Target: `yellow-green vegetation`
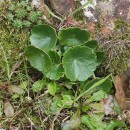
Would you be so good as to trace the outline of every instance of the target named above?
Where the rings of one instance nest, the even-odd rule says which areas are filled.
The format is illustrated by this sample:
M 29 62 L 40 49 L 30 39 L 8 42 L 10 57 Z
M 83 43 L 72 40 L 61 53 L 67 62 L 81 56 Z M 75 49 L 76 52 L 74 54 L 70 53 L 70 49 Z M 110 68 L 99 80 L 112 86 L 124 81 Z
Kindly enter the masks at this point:
M 57 33 L 53 27 L 43 24 L 45 25 L 38 25 L 33 27 L 31 31 L 30 39 L 31 45 L 26 48 L 25 56 L 26 56 L 32 67 L 43 73 L 43 74 L 40 78 L 36 79 L 37 74 L 35 73 L 34 80 L 32 76 L 28 76 L 28 69 L 26 66 L 27 71 L 26 75 L 28 78 L 26 80 L 22 74 L 21 78 L 21 82 L 14 85 L 14 83 L 7 84 L 5 83 L 1 84 L 2 88 L 0 92 L 0 124 L 1 128 L 6 129 L 10 129 L 10 127 L 17 128 L 25 130 L 33 129 L 40 130 L 76 130 L 80 129 L 83 130 L 87 129 L 94 130 L 100 129 L 101 130 L 113 130 L 118 127 L 122 129 L 128 130 L 127 126 L 123 120 L 105 119 L 107 115 L 102 106 L 101 103 L 102 100 L 108 98 L 112 88 L 112 76 L 111 74 L 103 78 L 96 77 L 94 74 L 96 67 L 100 65 L 102 61 L 104 52 L 97 52 L 97 43 L 95 40 L 91 40 L 89 32 L 86 30 L 74 27 L 69 27 L 61 30 Z M 117 110 L 113 103 L 112 110 Z M 7 59 L 5 55 L 5 62 L 8 63 Z M 94 123 L 98 121 L 98 123 Z
M 29 2 L 24 0 L 20 1 L 16 1 L 18 2 L 11 0 L 7 0 L 1 4 L 0 9 L 2 11 L 0 11 L 3 16 L 6 20 L 8 20 L 9 23 L 16 28 L 26 28 L 31 26 L 35 24 L 41 24 L 42 22 L 42 17 L 41 19 L 42 13 L 42 12 L 37 10 L 33 7 L 31 6 Z M 3 8 L 4 6 L 4 10 Z
M 2 2 L 0 2 L 0 53 L 0 74 L 1 78 L 8 79 L 10 79 L 12 74 L 12 70 L 13 72 L 15 67 L 15 70 L 18 63 L 19 65 L 23 56 L 24 51 L 29 41 L 29 37 L 30 29 L 33 25 L 40 24 L 42 23 L 42 18 L 41 20 L 42 12 L 31 6 L 30 2 L 23 0 L 18 0 L 17 2 L 12 0 L 6 0 Z M 7 75 L 5 75 L 3 77 L 3 73 Z
M 100 129 L 101 130 L 113 130 L 117 128 L 125 130 L 129 130 L 129 122 L 123 118 L 123 116 L 113 98 L 110 100 L 112 105 L 107 108 L 111 108 L 109 113 L 105 108 L 104 99 L 109 101 L 110 93 L 113 94 L 113 78 L 111 74 L 105 77 L 94 75 L 97 68 L 102 62 L 104 56 L 104 52 L 98 51 L 98 44 L 96 40 L 92 40 L 88 31 L 87 30 L 75 27 L 69 27 L 61 29 L 58 31 L 54 28 L 46 24 L 36 25 L 30 30 L 31 26 L 38 24 L 32 20 L 29 21 L 29 18 L 35 15 L 35 11 L 33 11 L 31 16 L 29 11 L 24 11 L 28 8 L 21 8 L 13 9 L 17 7 L 25 4 L 27 0 L 17 1 L 10 0 L 6 1 L 11 3 L 0 7 L 0 129 L 39 130 L 83 130 L 87 129 L 94 130 Z M 124 59 L 129 58 L 126 56 L 127 50 L 129 55 L 128 39 L 129 41 L 128 35 L 122 36 L 122 32 L 115 28 L 116 32 L 114 35 L 107 38 L 101 38 L 101 49 L 105 51 L 107 61 L 103 62 L 106 63 L 110 59 L 108 64 L 104 66 L 107 68 L 112 68 L 116 72 L 115 66 L 119 67 L 115 62 L 111 63 L 113 60 L 119 63 L 119 59 Z M 25 20 L 31 22 L 27 27 L 23 24 Z M 49 13 L 54 17 L 59 19 L 54 13 Z M 122 120 L 115 119 L 119 114 Z M 8 10 L 11 15 L 7 17 Z M 24 12 L 19 12 L 19 9 Z M 34 68 L 30 68 L 31 65 Z
M 1 51 L 0 56 L 0 70 L 1 74 L 6 73 L 6 78 L 8 77 L 9 79 L 10 72 L 14 65 L 16 63 L 21 60 L 24 51 L 23 51 L 28 43 L 28 38 L 29 34 L 27 29 L 19 30 L 18 30 L 14 28 L 9 24 L 8 24 L 7 20 L 6 22 L 0 21 L 1 25 L 0 23 L 0 53 Z

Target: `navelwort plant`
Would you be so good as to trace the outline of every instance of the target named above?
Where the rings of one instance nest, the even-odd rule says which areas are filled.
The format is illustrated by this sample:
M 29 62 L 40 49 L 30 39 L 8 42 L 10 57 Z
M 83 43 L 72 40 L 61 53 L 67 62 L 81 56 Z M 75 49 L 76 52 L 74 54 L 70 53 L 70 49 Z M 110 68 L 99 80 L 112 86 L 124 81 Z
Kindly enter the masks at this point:
M 70 113 L 70 120 L 64 121 L 66 122 L 61 123 L 61 130 L 71 130 L 79 128 L 84 129 L 88 128 L 91 130 L 113 130 L 116 126 L 121 128 L 125 126 L 120 121 L 116 121 L 112 120 L 111 122 L 107 123 L 102 120 L 105 114 L 104 112 L 100 113 L 101 107 L 100 100 L 107 98 L 109 94 L 112 87 L 112 83 L 109 75 L 104 78 L 99 78 L 94 76 L 94 72 L 97 66 L 101 64 L 103 58 L 104 52 L 97 52 L 97 43 L 95 40 L 91 40 L 89 32 L 86 30 L 74 27 L 72 27 L 60 30 L 57 34 L 55 29 L 47 25 L 37 25 L 32 28 L 30 37 L 31 45 L 27 47 L 26 54 L 27 58 L 30 62 L 32 66 L 43 73 L 45 77 L 50 79 L 49 82 L 44 79 L 34 82 L 32 86 L 32 92 L 39 92 L 44 89 L 43 107 L 48 111 L 50 115 L 56 115 L 53 120 L 51 126 L 54 130 L 54 122 L 56 117 L 58 112 L 59 113 L 64 109 L 71 108 L 75 111 Z M 97 114 L 91 114 L 91 110 L 98 110 Z M 44 101 L 49 96 L 48 102 Z M 59 81 L 53 81 L 57 79 Z M 43 111 L 44 115 L 46 113 Z
M 54 28 L 51 27 L 47 25 L 37 25 L 36 27 L 35 25 L 31 31 L 30 42 L 31 40 L 31 46 L 28 47 L 26 53 L 27 58 L 30 62 L 33 67 L 40 71 L 48 78 L 52 80 L 59 80 L 61 76 L 62 77 L 66 76 L 69 80 L 74 81 L 84 81 L 91 77 L 96 69 L 96 68 L 101 62 L 103 58 L 103 52 L 96 52 L 97 42 L 94 40 L 90 40 L 90 36 L 89 31 L 78 28 L 73 27 L 60 30 L 57 34 Z

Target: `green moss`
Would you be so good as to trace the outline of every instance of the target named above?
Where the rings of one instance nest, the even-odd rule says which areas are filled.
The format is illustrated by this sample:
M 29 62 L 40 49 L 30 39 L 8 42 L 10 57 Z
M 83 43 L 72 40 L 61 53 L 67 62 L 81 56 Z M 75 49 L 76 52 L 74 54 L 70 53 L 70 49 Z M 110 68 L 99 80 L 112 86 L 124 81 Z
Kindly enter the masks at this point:
M 123 72 L 127 70 L 128 68 L 129 70 L 128 62 L 130 58 L 130 53 L 129 42 L 126 37 L 126 39 L 123 38 L 122 40 L 122 35 L 117 34 L 117 36 L 114 35 L 116 35 L 116 31 L 115 34 L 113 34 L 115 37 L 108 38 L 104 39 L 102 39 L 99 45 L 101 50 L 103 50 L 105 53 L 105 58 L 103 63 L 100 68 L 101 68 L 102 72 L 100 73 L 104 73 L 108 74 L 106 73 L 118 74 Z
M 0 53 L 1 51 L 0 56 L 0 79 L 3 78 L 9 78 L 9 73 L 11 73 L 11 71 L 14 66 L 17 62 L 21 61 L 21 60 L 23 57 L 24 56 L 23 53 L 29 41 L 29 32 L 31 32 L 27 29 L 18 30 L 14 28 L 14 27 L 7 23 L 9 22 L 5 21 L 7 22 L 0 21 L 1 25 L 0 23 Z
M 101 29 L 102 31 L 102 26 L 96 28 L 97 30 L 94 35 L 99 38 L 96 39 L 99 41 L 99 50 L 101 50 L 105 52 L 105 56 L 104 61 L 100 67 L 99 68 L 97 73 L 100 73 L 102 75 L 107 75 L 108 73 L 117 74 L 121 73 L 129 69 L 129 65 L 128 64 L 130 57 L 130 45 L 129 41 L 130 37 L 130 25 L 125 21 L 121 19 L 118 19 L 114 21 L 114 29 L 112 33 L 106 35 L 102 34 Z
M 108 64 L 111 65 L 108 70 L 108 72 L 115 74 L 117 74 L 121 73 L 125 71 L 129 68 L 128 65 L 128 60 L 130 57 L 130 51 L 126 50 L 127 51 L 122 53 L 122 55 L 121 53 L 119 57 L 113 57 L 115 58 L 111 59 L 111 63 Z
M 127 22 L 122 19 L 118 19 L 114 21 L 115 30 L 116 29 L 125 29 L 125 28 L 130 26 Z
M 26 49 L 27 44 L 29 43 L 29 39 L 30 31 L 31 27 L 37 24 L 41 24 L 43 22 L 41 18 L 42 14 L 42 12 L 38 10 L 37 10 L 30 5 L 30 2 L 24 1 L 26 0 L 17 1 L 17 2 L 13 0 L 7 0 L 0 4 L 0 53 L 0 79 L 9 79 L 9 75 L 11 74 L 12 69 L 15 65 L 18 61 L 19 62 L 23 61 L 24 56 L 24 52 Z M 20 72 L 24 70 L 21 67 L 19 70 Z
M 16 2 L 12 0 L 8 1 L 7 0 L 1 4 L 0 7 L 1 18 L 7 21 L 13 26 L 16 28 L 23 28 L 32 27 L 30 26 L 35 25 L 39 23 L 36 21 L 42 20 L 42 12 L 38 10 L 30 5 L 30 2 L 28 2 L 24 0 L 23 0 Z M 26 23 L 24 22 L 27 21 Z M 3 8 L 4 7 L 6 8 Z

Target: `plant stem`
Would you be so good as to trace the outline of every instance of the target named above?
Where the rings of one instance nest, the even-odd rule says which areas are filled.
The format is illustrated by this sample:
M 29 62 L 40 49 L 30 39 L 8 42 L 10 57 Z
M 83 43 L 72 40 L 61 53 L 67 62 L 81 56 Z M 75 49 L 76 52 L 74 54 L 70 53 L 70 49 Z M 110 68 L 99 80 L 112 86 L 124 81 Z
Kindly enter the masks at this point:
M 73 15 L 84 8 L 86 6 L 91 3 L 92 3 L 93 0 L 90 0 L 86 2 L 80 7 L 68 15 L 68 17 L 72 16 Z
M 86 6 L 91 3 L 92 3 L 93 0 L 90 0 L 86 2 L 80 7 L 71 13 L 66 17 L 62 18 L 62 21 L 61 18 L 60 19 L 58 18 L 60 20 L 61 20 L 60 27 L 64 21 L 65 21 L 67 17 L 71 17 L 72 16 L 76 13 L 81 10 Z
M 3 47 L 1 43 L 0 42 L 0 47 L 2 51 L 4 60 L 6 64 L 6 71 L 9 82 L 10 80 L 10 71 L 9 64 L 7 59 L 6 54 Z
M 62 19 L 54 14 L 46 5 L 46 9 L 49 13 L 51 15 L 55 18 L 56 18 L 61 21 L 62 21 Z

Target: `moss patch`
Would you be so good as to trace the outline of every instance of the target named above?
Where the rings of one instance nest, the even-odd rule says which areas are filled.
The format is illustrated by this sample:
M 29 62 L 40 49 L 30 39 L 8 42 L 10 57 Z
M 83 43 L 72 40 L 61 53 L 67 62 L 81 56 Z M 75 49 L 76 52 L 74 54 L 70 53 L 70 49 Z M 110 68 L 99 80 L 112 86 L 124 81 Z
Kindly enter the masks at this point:
M 105 35 L 101 33 L 99 34 L 97 34 L 95 35 L 99 37 L 97 39 L 99 42 L 100 49 L 104 51 L 105 53 L 105 58 L 103 63 L 101 67 L 102 72 L 100 73 L 109 73 L 118 74 L 123 72 L 130 68 L 129 67 L 128 63 L 130 58 L 130 45 L 129 41 L 130 37 L 130 29 L 129 24 L 122 20 L 116 20 L 115 23 L 115 27 L 113 33 L 109 35 Z

